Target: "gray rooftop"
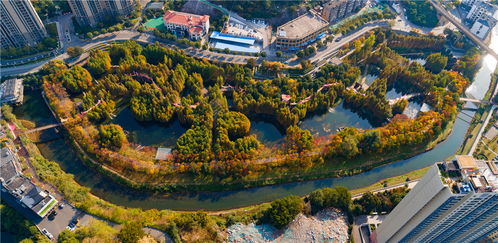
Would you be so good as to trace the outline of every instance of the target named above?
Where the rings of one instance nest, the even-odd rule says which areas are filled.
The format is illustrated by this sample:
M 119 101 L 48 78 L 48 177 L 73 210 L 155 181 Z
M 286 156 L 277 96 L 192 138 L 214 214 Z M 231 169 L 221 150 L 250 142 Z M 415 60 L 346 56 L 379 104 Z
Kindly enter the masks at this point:
M 164 2 L 152 2 L 151 4 L 150 2 L 146 8 L 147 9 L 164 9 Z
M 308 35 L 317 31 L 329 25 L 329 23 L 325 20 L 319 16 L 309 12 L 296 18 L 278 27 L 277 32 L 277 38 L 299 39 L 308 36 Z
M 22 175 L 17 157 L 9 148 L 5 147 L 1 149 L 0 162 L 1 173 L 0 178 L 2 182 L 2 187 L 8 190 L 8 192 L 20 202 L 33 211 L 38 214 L 45 206 L 48 203 L 53 199 L 48 193 L 41 188 L 37 186 L 28 178 Z M 43 217 L 45 215 L 39 215 Z
M 6 147 L 5 147 L 1 149 L 0 170 L 0 179 L 2 183 L 7 183 L 9 182 L 15 177 L 19 174 L 19 167 L 18 162 L 16 158 L 10 149 Z

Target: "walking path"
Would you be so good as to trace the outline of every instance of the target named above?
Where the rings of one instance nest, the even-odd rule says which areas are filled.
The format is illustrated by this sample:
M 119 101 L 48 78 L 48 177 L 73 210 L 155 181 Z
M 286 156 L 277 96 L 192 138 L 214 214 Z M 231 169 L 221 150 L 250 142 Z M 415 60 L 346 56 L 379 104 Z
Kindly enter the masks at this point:
M 494 114 L 496 109 L 498 106 L 494 105 L 491 109 L 487 115 L 487 116 L 478 133 L 476 138 L 473 143 L 471 148 L 468 154 L 472 156 L 476 149 L 482 137 L 482 135 L 489 122 L 491 118 Z
M 418 183 L 419 179 L 416 180 L 413 180 L 409 182 L 403 183 L 401 183 L 383 188 L 371 191 L 369 192 L 375 193 L 373 194 L 378 193 L 394 189 L 396 188 L 405 187 L 405 185 L 408 185 L 408 188 L 411 189 Z M 353 199 L 357 199 L 363 196 L 364 193 L 358 193 L 360 194 L 353 195 L 352 198 Z

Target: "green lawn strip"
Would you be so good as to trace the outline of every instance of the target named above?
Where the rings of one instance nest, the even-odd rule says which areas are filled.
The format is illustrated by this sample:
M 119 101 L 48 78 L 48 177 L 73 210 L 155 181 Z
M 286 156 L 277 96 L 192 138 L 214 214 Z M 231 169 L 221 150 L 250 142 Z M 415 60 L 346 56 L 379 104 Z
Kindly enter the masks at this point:
M 49 203 L 49 204 L 44 207 L 44 209 L 38 214 L 42 217 L 46 216 L 45 215 L 52 207 L 57 201 L 54 199 L 52 199 Z
M 373 184 L 366 187 L 355 189 L 350 191 L 352 195 L 355 195 L 363 193 L 370 191 L 373 191 L 381 189 L 385 187 L 383 182 L 387 182 L 387 186 L 390 186 L 399 184 L 419 179 L 425 175 L 427 171 L 432 167 L 430 166 L 418 170 L 412 171 L 402 175 L 388 178 L 379 181 Z

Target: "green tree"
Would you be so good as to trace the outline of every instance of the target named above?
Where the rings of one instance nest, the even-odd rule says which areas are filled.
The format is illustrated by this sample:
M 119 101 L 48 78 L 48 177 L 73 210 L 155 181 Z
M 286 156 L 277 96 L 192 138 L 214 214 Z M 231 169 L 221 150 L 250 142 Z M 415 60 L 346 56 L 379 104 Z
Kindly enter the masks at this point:
M 434 54 L 430 54 L 426 59 L 426 62 L 424 66 L 426 69 L 434 73 L 439 73 L 446 67 L 448 59 L 449 58 L 445 56 L 440 53 L 432 53 Z
M 298 126 L 291 126 L 287 128 L 286 133 L 286 143 L 287 151 L 290 152 L 298 152 L 307 151 L 311 149 L 313 144 L 313 137 L 310 132 L 309 130 L 299 128 Z
M 121 241 L 119 242 L 128 243 L 135 243 L 142 238 L 145 234 L 142 228 L 143 227 L 140 223 L 136 222 L 130 222 L 132 223 L 127 223 L 123 225 L 117 236 L 117 238 Z
M 58 78 L 71 93 L 77 94 L 87 90 L 92 86 L 92 78 L 89 72 L 85 69 L 79 65 L 75 65 L 70 69 L 66 71 L 59 74 Z
M 271 203 L 271 207 L 268 211 L 268 215 L 271 221 L 274 226 L 280 229 L 288 225 L 298 214 L 302 212 L 304 206 L 301 198 L 297 196 L 292 195 L 276 200 Z
M 76 238 L 76 234 L 73 232 L 67 229 L 66 229 L 60 233 L 57 239 L 57 242 L 60 243 L 76 243 L 81 242 Z
M 111 66 L 111 59 L 108 52 L 100 50 L 99 50 L 92 52 L 89 59 L 88 58 L 87 67 L 88 71 L 94 75 L 98 77 L 102 76 L 105 73 L 110 70 Z
M 439 21 L 438 18 L 437 13 L 433 6 L 429 2 L 428 0 L 421 1 L 409 0 L 400 1 L 406 9 L 407 18 L 414 23 L 421 26 L 428 27 L 436 27 Z
M 358 146 L 358 142 L 356 138 L 354 136 L 350 135 L 344 137 L 342 142 L 339 146 L 338 153 L 346 158 L 352 158 L 357 155 L 359 154 Z
M 107 125 L 100 125 L 99 128 L 99 141 L 102 146 L 108 148 L 114 149 L 118 149 L 122 147 L 127 141 L 126 137 L 123 130 L 119 125 L 114 124 L 111 124 Z
M 226 112 L 219 117 L 218 122 L 220 126 L 225 126 L 231 139 L 231 140 L 235 140 L 236 138 L 240 138 L 248 135 L 250 131 L 250 120 L 243 114 L 239 112 Z
M 84 49 L 80 46 L 73 46 L 75 47 L 70 47 L 66 50 L 69 56 L 73 58 L 76 57 L 80 56 L 84 51 Z
M 394 104 L 393 103 L 392 111 L 393 115 L 400 114 L 402 114 L 405 109 L 408 105 L 408 100 L 406 99 L 402 99 L 400 100 Z
M 276 51 L 275 53 L 277 57 L 282 57 L 283 54 L 282 51 Z

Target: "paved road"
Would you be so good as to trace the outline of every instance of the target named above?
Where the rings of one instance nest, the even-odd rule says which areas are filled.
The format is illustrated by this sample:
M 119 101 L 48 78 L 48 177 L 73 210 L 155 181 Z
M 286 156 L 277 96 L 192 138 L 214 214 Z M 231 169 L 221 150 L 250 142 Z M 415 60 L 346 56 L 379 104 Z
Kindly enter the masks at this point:
M 428 1 L 431 3 L 436 10 L 453 24 L 463 33 L 468 37 L 476 44 L 485 50 L 497 60 L 498 60 L 498 55 L 494 50 L 489 47 L 480 39 L 472 33 L 471 33 L 469 29 L 459 22 L 459 21 L 452 17 L 452 15 L 445 9 L 433 0 Z
M 81 41 L 72 34 L 71 37 L 71 42 L 66 43 L 66 47 L 80 45 L 86 50 L 99 45 L 118 41 L 133 40 L 145 43 L 154 43 L 160 40 L 151 34 L 128 30 L 123 30 L 121 31 L 104 34 L 92 39 L 91 41 Z M 310 58 L 311 61 L 320 60 L 328 58 L 345 44 L 359 37 L 372 29 L 384 26 L 388 26 L 388 23 L 384 21 L 370 23 L 364 26 L 358 31 L 342 38 L 341 41 L 332 43 L 325 51 L 319 52 L 314 56 Z M 188 55 L 200 58 L 205 58 L 217 62 L 244 64 L 250 59 L 255 58 L 255 57 L 241 55 L 235 55 L 213 52 L 206 50 L 201 50 L 191 47 L 182 50 Z M 21 74 L 34 73 L 41 69 L 49 60 L 44 60 L 36 63 L 8 68 L 2 68 L 1 71 L 2 76 L 13 76 Z M 69 60 L 69 56 L 65 53 L 51 59 L 50 60 L 63 60 L 76 63 L 84 59 L 89 55 L 85 54 L 76 60 Z M 170 47 L 178 47 L 177 45 L 173 46 L 171 41 L 161 43 Z M 67 25 L 67 24 L 63 24 L 64 33 Z
M 101 35 L 89 41 L 82 42 L 72 41 L 70 44 L 71 46 L 80 45 L 86 50 L 90 49 L 96 46 L 108 43 L 119 41 L 133 40 L 146 43 L 154 43 L 157 41 L 161 41 L 151 34 L 128 30 L 115 32 Z M 254 57 L 238 55 L 234 55 L 212 52 L 208 50 L 201 50 L 191 47 L 184 49 L 183 50 L 189 55 L 201 58 L 206 58 L 212 61 L 245 64 L 247 60 Z M 48 62 L 49 60 L 45 60 L 36 63 L 20 66 L 6 68 L 2 68 L 1 71 L 2 76 L 12 76 L 16 75 L 36 72 L 42 68 L 44 64 Z M 58 60 L 75 61 L 73 60 L 69 60 L 69 56 L 65 53 L 51 59 L 50 60 Z M 170 42 L 164 45 L 168 45 L 168 47 L 173 47 Z M 82 55 L 81 59 L 87 56 Z
M 325 51 L 319 52 L 308 60 L 312 62 L 319 61 L 330 58 L 331 54 L 332 55 L 345 45 L 358 38 L 367 32 L 380 27 L 387 27 L 389 26 L 388 22 L 384 21 L 376 21 L 365 25 L 359 30 L 358 31 L 343 37 L 340 41 L 330 43 Z

